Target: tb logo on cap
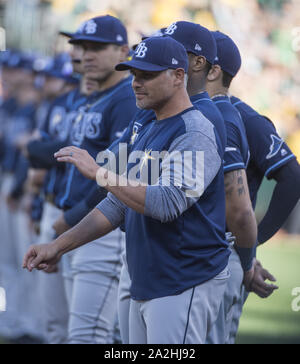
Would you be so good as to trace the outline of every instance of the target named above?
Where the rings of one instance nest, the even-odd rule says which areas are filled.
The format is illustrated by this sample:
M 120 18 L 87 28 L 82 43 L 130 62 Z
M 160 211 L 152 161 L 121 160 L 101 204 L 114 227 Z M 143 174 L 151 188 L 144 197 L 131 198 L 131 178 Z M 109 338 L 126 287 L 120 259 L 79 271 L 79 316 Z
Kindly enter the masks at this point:
M 177 28 L 177 27 L 176 23 L 171 24 L 165 31 L 165 34 L 169 35 L 173 35 Z
M 147 53 L 148 48 L 146 47 L 144 42 L 143 42 L 139 44 L 135 52 L 136 59 L 137 58 L 144 58 L 146 55 L 146 51 Z
M 88 34 L 95 34 L 97 30 L 97 24 L 94 20 L 90 20 L 85 23 L 85 33 Z

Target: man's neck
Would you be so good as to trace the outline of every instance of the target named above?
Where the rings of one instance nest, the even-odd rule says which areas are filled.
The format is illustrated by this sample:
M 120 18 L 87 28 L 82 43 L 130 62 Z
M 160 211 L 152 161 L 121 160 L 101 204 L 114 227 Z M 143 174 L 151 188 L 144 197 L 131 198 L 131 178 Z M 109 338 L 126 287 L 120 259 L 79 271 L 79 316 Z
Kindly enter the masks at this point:
M 188 95 L 191 97 L 195 95 L 197 95 L 202 92 L 205 92 L 206 90 L 206 78 L 202 77 L 201 78 L 197 77 L 190 76 L 188 80 L 187 89 Z
M 100 92 L 105 91 L 105 90 L 115 86 L 116 85 L 125 78 L 128 77 L 128 72 L 124 72 L 114 71 L 106 80 L 102 81 L 99 81 L 98 83 L 98 87 L 96 91 Z
M 161 120 L 169 118 L 176 115 L 189 108 L 193 106 L 185 89 L 184 89 L 173 96 L 168 102 L 158 109 L 154 109 L 156 116 L 157 120 Z
M 212 98 L 218 96 L 228 96 L 229 92 L 229 89 L 225 87 L 221 86 L 217 86 L 215 87 L 211 84 L 209 84 L 207 92 L 208 92 L 210 97 Z

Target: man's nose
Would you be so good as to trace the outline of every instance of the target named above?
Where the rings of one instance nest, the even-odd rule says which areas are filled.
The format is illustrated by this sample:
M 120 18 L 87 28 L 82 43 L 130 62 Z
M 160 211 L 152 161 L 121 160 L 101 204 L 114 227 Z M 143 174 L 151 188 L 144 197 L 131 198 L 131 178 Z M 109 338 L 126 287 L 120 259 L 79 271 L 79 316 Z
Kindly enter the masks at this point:
M 84 50 L 82 58 L 83 62 L 90 62 L 94 60 L 94 56 L 93 52 L 92 52 L 88 50 Z
M 132 82 L 132 86 L 134 89 L 138 89 L 142 87 L 143 85 L 143 84 L 140 78 L 134 77 Z

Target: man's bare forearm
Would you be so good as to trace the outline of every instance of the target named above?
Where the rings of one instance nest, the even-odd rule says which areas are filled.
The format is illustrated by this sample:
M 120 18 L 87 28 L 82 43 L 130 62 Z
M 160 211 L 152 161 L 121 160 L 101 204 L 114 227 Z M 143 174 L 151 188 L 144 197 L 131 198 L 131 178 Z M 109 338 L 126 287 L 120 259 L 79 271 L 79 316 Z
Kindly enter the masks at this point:
M 114 229 L 112 225 L 106 217 L 97 209 L 95 209 L 90 213 L 79 223 L 67 232 L 63 234 L 54 241 L 54 244 L 59 252 L 60 256 L 68 252 L 97 239 L 109 233 Z
M 228 172 L 225 176 L 226 208 L 226 221 L 228 229 L 235 235 L 237 240 L 236 245 L 242 248 L 251 248 L 255 245 L 257 237 L 257 225 L 254 212 L 252 208 L 248 187 L 246 174 L 244 169 Z

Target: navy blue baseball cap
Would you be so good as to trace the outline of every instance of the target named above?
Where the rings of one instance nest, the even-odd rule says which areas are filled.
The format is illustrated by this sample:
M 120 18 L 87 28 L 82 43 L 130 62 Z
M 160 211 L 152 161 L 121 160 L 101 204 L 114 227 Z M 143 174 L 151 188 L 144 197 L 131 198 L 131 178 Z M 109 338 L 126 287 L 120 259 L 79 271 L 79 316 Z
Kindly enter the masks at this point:
M 73 68 L 69 54 L 65 53 L 61 53 L 54 56 L 56 57 L 50 58 L 51 57 L 45 58 L 36 59 L 35 70 L 41 74 L 51 77 L 62 79 L 70 83 L 78 83 L 78 78 L 73 76 Z
M 119 64 L 114 68 L 118 71 L 124 71 L 133 68 L 145 71 L 161 71 L 169 69 L 174 69 L 183 68 L 186 73 L 188 69 L 188 59 L 187 52 L 181 44 L 170 37 L 162 36 L 164 37 L 151 37 L 140 43 L 135 50 L 132 60 Z
M 222 70 L 226 72 L 233 77 L 235 77 L 241 67 L 242 62 L 240 53 L 238 48 L 231 38 L 223 33 L 219 31 L 214 31 L 216 32 L 212 32 L 217 44 L 217 57 L 214 63 L 220 66 Z
M 34 71 L 33 66 L 36 57 L 33 53 L 20 51 L 18 50 L 11 50 L 3 52 L 3 56 L 2 65 L 9 68 L 14 69 L 22 69 L 28 71 Z
M 179 21 L 172 24 L 165 30 L 164 34 L 169 36 L 173 38 L 182 44 L 185 48 L 187 52 L 194 54 L 197 56 L 201 56 L 205 57 L 207 61 L 213 64 L 215 59 L 217 55 L 217 49 L 216 42 L 210 31 L 206 28 L 198 24 L 190 22 L 184 21 Z
M 75 38 L 81 36 L 83 34 L 83 30 L 86 22 L 82 22 L 79 26 L 77 30 L 75 32 L 59 31 L 59 34 L 64 36 L 68 38 Z
M 80 43 L 84 41 L 89 41 L 93 42 L 115 44 L 119 45 L 123 45 L 128 43 L 127 32 L 125 27 L 120 20 L 110 15 L 105 15 L 107 16 L 102 16 L 93 18 L 83 23 L 76 33 L 73 34 L 69 42 L 69 43 L 73 44 Z
M 148 36 L 143 36 L 142 39 L 143 41 L 148 38 L 151 37 L 159 37 L 163 36 L 165 31 L 168 28 L 164 27 L 162 28 L 161 28 L 157 30 L 150 35 Z
M 13 50 L 8 49 L 8 50 L 0 52 L 0 63 L 2 67 L 6 67 L 8 65 L 9 59 L 12 55 L 13 54 Z
M 143 40 L 141 41 L 143 41 L 151 37 L 159 37 L 164 36 L 164 32 L 166 29 L 166 27 L 162 28 L 161 28 L 157 30 L 150 35 L 149 36 L 143 35 L 141 39 Z M 136 48 L 137 48 L 138 44 L 134 44 L 132 47 L 133 52 Z

